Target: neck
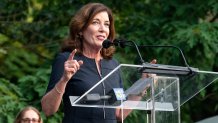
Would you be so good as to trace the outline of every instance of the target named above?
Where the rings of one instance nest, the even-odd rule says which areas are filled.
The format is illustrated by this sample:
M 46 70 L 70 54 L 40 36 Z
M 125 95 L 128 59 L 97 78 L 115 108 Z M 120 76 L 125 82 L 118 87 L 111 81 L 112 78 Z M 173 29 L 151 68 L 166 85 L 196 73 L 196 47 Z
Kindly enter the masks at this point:
M 89 58 L 95 59 L 97 61 L 101 61 L 99 60 L 103 58 L 102 57 L 100 53 L 100 49 L 99 51 L 93 50 L 91 50 L 87 51 L 89 50 L 84 50 L 83 53 L 83 55 Z

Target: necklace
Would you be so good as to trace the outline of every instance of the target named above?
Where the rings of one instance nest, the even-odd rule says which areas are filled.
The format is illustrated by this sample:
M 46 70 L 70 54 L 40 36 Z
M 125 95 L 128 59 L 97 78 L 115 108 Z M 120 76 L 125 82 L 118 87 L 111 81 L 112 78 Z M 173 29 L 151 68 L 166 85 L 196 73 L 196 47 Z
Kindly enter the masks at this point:
M 101 58 L 99 61 L 95 59 L 95 62 L 98 73 L 102 80 L 101 67 Z
M 97 70 L 98 74 L 100 77 L 101 80 L 103 78 L 101 72 L 102 72 L 101 67 L 102 69 L 101 64 L 101 59 L 98 60 L 97 58 L 93 59 L 88 57 L 84 55 L 82 55 L 86 58 L 84 58 L 87 64 L 90 64 L 87 66 L 92 66 L 92 63 L 90 63 L 90 60 L 92 60 L 92 62 L 95 62 L 95 67 Z M 101 83 L 103 90 L 103 96 L 107 95 L 106 94 L 106 90 L 105 83 L 103 82 Z M 104 120 L 106 118 L 105 107 L 101 108 L 103 109 L 103 114 Z M 104 107 L 106 103 L 104 99 L 103 103 Z

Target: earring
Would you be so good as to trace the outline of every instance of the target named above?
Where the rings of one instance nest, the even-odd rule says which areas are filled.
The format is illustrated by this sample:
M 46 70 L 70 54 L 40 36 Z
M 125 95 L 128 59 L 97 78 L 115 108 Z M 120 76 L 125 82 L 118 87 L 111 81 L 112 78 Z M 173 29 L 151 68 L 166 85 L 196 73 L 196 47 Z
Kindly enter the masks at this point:
M 77 37 L 81 39 L 83 38 L 83 36 L 81 32 L 77 34 Z

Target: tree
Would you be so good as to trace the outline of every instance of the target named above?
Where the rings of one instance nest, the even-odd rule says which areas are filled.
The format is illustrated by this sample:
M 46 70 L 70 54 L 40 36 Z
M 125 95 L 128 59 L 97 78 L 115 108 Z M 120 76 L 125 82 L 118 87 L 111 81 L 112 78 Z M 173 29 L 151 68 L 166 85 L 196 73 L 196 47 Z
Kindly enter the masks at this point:
M 59 45 L 64 38 L 68 35 L 68 29 L 69 21 L 76 11 L 84 4 L 91 1 L 85 0 L 70 0 L 66 1 L 60 0 L 49 0 L 45 1 L 41 0 L 2 0 L 0 6 L 0 46 L 0 71 L 0 96 L 0 115 L 0 122 L 12 122 L 17 112 L 24 106 L 29 105 L 33 105 L 40 109 L 40 100 L 45 91 L 49 77 L 50 70 L 50 66 L 55 55 L 59 50 Z M 97 2 L 102 2 L 110 7 L 114 13 L 117 35 L 118 38 L 123 38 L 134 41 L 138 44 L 143 45 L 147 44 L 174 45 L 179 47 L 183 50 L 188 62 L 191 66 L 199 68 L 203 70 L 218 71 L 218 51 L 217 47 L 218 41 L 218 25 L 217 21 L 218 13 L 218 4 L 216 0 L 170 0 L 166 1 L 154 0 L 139 0 L 135 1 L 131 0 L 121 1 L 114 0 L 108 1 L 101 0 Z M 205 102 L 217 102 L 218 83 L 217 82 L 212 85 L 203 91 L 188 103 L 182 106 L 182 121 L 187 122 L 192 122 L 217 114 L 218 104 L 205 105 L 211 110 L 197 108 L 190 110 L 190 107 L 196 106 L 203 107 Z M 141 51 L 144 59 L 148 62 L 153 58 L 157 58 L 158 62 L 162 64 L 184 65 L 178 53 L 173 50 L 159 49 L 145 49 Z M 128 47 L 124 49 L 117 49 L 117 53 L 115 57 L 122 63 L 138 63 L 134 50 Z M 58 112 L 54 117 L 44 118 L 45 122 L 60 122 L 62 113 Z M 133 113 L 126 122 L 135 122 L 137 118 Z M 135 61 L 129 61 L 129 59 L 136 59 Z M 205 115 L 198 114 L 203 111 Z M 200 115 L 202 117 L 196 117 L 196 114 Z M 123 54 L 129 54 L 127 57 Z M 97 1 L 92 0 L 93 3 Z

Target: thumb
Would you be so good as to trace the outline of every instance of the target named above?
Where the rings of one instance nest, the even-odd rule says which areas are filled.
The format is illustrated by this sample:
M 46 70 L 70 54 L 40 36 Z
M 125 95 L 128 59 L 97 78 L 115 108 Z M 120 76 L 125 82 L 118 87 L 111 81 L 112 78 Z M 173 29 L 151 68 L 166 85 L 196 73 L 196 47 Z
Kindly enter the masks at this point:
M 83 63 L 82 59 L 81 61 L 80 59 L 78 62 L 79 65 L 82 65 Z

